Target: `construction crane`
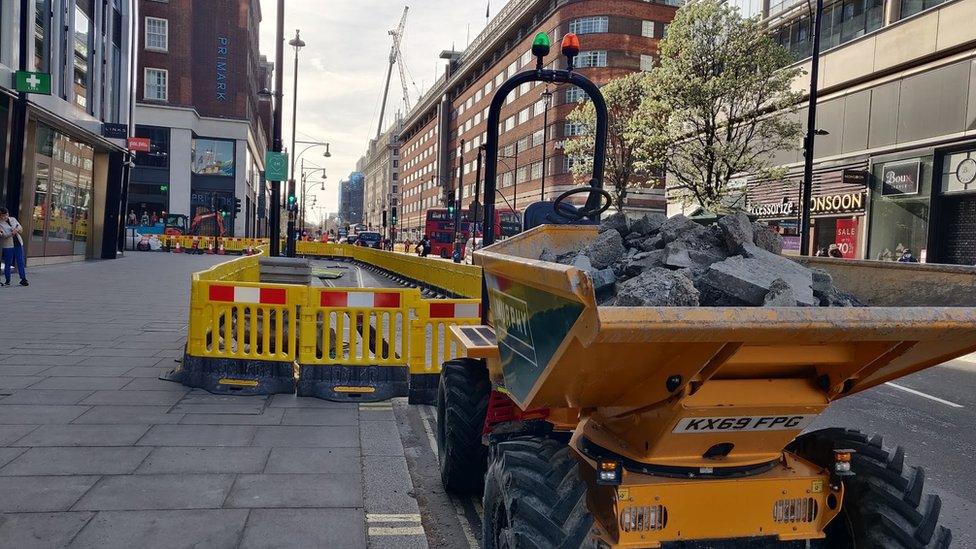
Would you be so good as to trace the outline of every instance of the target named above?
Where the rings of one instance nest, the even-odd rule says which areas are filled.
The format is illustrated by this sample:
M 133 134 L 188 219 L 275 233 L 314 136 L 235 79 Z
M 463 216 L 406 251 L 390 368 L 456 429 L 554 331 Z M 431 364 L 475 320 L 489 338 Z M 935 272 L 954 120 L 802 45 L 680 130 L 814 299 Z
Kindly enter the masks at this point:
M 404 34 L 406 20 L 409 7 L 405 6 L 397 28 L 388 32 L 393 39 L 389 59 L 388 71 L 386 77 L 376 137 L 378 139 L 382 132 L 386 105 L 388 96 L 393 67 L 395 64 L 398 66 L 402 90 L 404 105 L 404 112 L 409 111 L 410 103 L 409 92 L 407 84 L 408 78 L 407 72 L 400 49 L 400 44 Z M 416 89 L 416 83 L 413 84 Z

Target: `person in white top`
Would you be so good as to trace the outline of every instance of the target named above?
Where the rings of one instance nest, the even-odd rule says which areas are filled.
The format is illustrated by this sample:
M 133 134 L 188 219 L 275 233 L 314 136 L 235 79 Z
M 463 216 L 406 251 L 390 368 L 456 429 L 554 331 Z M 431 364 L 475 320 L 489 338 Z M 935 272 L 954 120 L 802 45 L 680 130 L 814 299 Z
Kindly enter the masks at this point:
M 25 260 L 22 235 L 23 228 L 20 223 L 14 218 L 10 216 L 6 208 L 0 206 L 0 245 L 4 266 L 4 280 L 0 286 L 9 286 L 11 281 L 11 268 L 15 263 L 20 277 L 20 286 L 29 286 L 26 276 Z

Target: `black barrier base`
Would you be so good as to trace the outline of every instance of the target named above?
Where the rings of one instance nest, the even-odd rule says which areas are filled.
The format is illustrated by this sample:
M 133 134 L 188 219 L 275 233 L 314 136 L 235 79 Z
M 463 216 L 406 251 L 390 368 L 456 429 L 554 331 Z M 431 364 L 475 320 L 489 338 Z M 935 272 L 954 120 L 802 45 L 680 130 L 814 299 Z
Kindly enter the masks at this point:
M 380 366 L 374 365 L 364 366 L 328 365 L 299 365 L 299 379 L 297 387 L 297 395 L 314 397 L 326 400 L 341 402 L 357 401 L 362 402 L 375 402 L 408 395 L 408 366 Z
M 270 361 L 206 358 L 184 355 L 182 365 L 160 378 L 177 382 L 189 387 L 200 388 L 216 394 L 250 395 L 291 394 L 295 392 L 294 363 Z
M 427 404 L 432 405 L 436 404 L 436 400 L 440 374 L 410 374 L 408 400 L 409 404 Z

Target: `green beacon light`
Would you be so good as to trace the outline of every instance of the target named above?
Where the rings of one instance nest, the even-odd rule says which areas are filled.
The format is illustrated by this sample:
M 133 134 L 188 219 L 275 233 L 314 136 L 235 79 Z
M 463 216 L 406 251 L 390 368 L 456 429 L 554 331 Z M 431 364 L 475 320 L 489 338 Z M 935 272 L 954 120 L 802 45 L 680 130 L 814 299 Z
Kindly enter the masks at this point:
M 551 45 L 550 39 L 547 33 L 541 32 L 534 37 L 531 52 L 537 59 L 537 70 L 541 70 L 543 67 L 543 58 L 550 53 Z

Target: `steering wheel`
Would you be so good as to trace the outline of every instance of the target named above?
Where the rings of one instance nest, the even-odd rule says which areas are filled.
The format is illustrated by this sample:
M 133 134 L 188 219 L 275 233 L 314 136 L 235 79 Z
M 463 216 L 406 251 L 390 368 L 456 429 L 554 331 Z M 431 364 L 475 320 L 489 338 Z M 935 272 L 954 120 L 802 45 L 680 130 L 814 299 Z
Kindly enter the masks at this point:
M 612 197 L 610 193 L 604 189 L 590 186 L 581 186 L 566 191 L 560 194 L 555 200 L 553 204 L 553 209 L 555 214 L 569 221 L 578 221 L 586 217 L 593 219 L 603 213 L 611 207 L 612 203 Z M 594 193 L 598 194 L 602 200 L 602 204 L 592 208 L 585 207 L 578 209 L 564 202 L 569 196 L 585 193 L 592 195 Z

